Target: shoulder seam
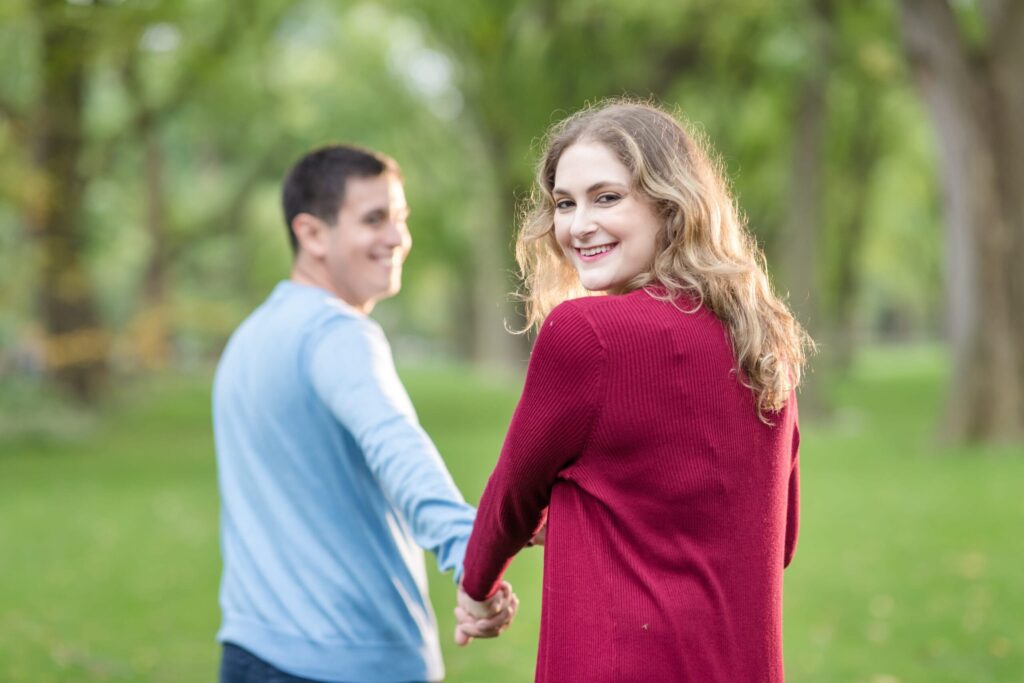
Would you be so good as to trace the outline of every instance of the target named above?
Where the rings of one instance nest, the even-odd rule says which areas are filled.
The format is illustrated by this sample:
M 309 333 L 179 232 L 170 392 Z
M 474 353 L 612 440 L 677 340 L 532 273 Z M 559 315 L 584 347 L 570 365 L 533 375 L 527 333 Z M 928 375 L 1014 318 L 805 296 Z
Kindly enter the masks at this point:
M 599 333 L 596 325 L 589 315 L 586 307 L 572 307 L 577 311 L 595 338 L 601 351 L 600 371 L 598 374 L 601 388 L 596 393 L 599 399 L 593 413 L 586 438 L 581 449 L 581 454 L 588 451 L 596 428 L 603 414 L 603 410 L 606 404 L 607 378 L 608 373 L 603 371 L 608 359 L 608 351 L 607 346 Z

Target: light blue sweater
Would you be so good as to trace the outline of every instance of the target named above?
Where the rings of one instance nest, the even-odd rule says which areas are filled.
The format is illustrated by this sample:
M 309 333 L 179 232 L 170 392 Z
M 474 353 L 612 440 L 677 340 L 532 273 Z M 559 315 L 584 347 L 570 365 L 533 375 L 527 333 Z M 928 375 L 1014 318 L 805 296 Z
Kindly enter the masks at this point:
M 422 429 L 394 368 L 390 348 L 378 324 L 325 291 L 284 280 L 232 336 L 219 363 L 213 390 L 213 411 L 221 504 L 221 541 L 224 564 L 220 596 L 223 618 L 217 640 L 239 645 L 290 674 L 329 681 L 384 683 L 441 679 L 444 674 L 435 619 L 429 601 L 422 547 L 435 553 L 441 571 L 454 570 L 458 579 L 475 512 L 461 497 L 435 447 Z

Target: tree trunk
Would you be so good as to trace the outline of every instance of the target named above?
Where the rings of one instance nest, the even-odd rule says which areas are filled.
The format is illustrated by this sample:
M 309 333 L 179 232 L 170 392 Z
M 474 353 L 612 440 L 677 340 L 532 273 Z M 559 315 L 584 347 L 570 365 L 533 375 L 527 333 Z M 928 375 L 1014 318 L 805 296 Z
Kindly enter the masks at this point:
M 948 436 L 956 440 L 996 441 L 1020 438 L 1024 432 L 1024 294 L 1017 268 L 1023 256 L 1024 217 L 1020 189 L 1024 184 L 1024 131 L 1020 126 L 1024 110 L 1018 82 L 1024 66 L 1024 5 L 1018 2 L 992 3 L 989 18 L 989 42 L 976 54 L 969 53 L 949 4 L 932 0 L 902 0 L 902 31 L 909 63 L 937 132 L 948 234 L 947 259 L 949 330 L 953 359 L 953 378 L 944 425 Z
M 852 200 L 849 204 L 848 213 L 841 217 L 838 234 L 836 271 L 834 285 L 833 320 L 829 327 L 833 332 L 830 364 L 837 374 L 848 373 L 857 346 L 855 306 L 860 290 L 860 259 L 863 248 L 867 207 L 869 203 L 871 178 L 882 143 L 878 126 L 872 119 L 879 106 L 877 98 L 872 96 L 874 84 L 864 84 L 858 88 L 855 121 L 860 122 L 850 133 L 851 140 L 845 162 L 849 165 L 848 173 L 843 176 L 847 181 Z
M 813 23 L 813 48 L 814 62 L 801 84 L 794 121 L 794 142 L 791 172 L 788 225 L 784 266 L 792 306 L 797 317 L 813 337 L 820 337 L 824 329 L 819 292 L 818 266 L 821 259 L 818 236 L 822 227 L 824 133 L 827 114 L 826 89 L 831 52 L 829 28 L 822 7 L 816 7 Z M 824 353 L 805 380 L 801 393 L 801 412 L 823 414 L 828 410 L 823 388 L 827 372 L 827 357 Z
M 461 282 L 457 280 L 452 288 L 451 299 L 455 308 L 454 326 L 450 333 L 454 341 L 454 351 L 458 359 L 462 361 L 471 361 L 475 360 L 476 348 L 474 337 L 476 327 L 477 306 L 475 290 L 465 283 L 472 283 L 475 277 L 474 273 L 458 269 L 456 278 L 466 278 Z
M 475 326 L 473 337 L 473 357 L 475 362 L 483 367 L 501 369 L 514 368 L 521 355 L 515 336 L 508 330 L 519 326 L 519 319 L 510 301 L 512 263 L 510 258 L 514 221 L 514 199 L 510 184 L 499 178 L 499 200 L 493 224 L 477 231 L 473 241 L 474 269 L 473 285 L 474 307 L 473 322 Z
M 1007 227 L 1007 247 L 1003 262 L 1008 278 L 1008 293 L 1011 334 L 1010 346 L 1016 349 L 1018 412 L 1015 433 L 1019 436 L 1024 435 L 1024 270 L 1021 266 L 1024 261 L 1024 131 L 1021 124 L 1024 120 L 1024 89 L 1020 86 L 1024 73 L 1024 2 L 1010 0 L 1006 2 L 991 2 L 987 4 L 992 10 L 990 29 L 994 36 L 993 58 L 989 65 L 993 106 L 993 133 L 997 142 L 995 146 L 996 174 L 1002 211 Z
M 143 298 L 141 312 L 137 319 L 137 351 L 143 366 L 148 369 L 166 368 L 170 359 L 170 328 L 167 291 L 168 249 L 166 230 L 167 209 L 164 182 L 164 158 L 157 124 L 153 117 L 144 115 L 139 118 L 137 125 L 138 136 L 143 145 L 145 177 L 146 219 L 146 231 L 149 237 L 150 251 L 143 282 Z
M 97 397 L 106 378 L 110 335 L 101 327 L 95 304 L 91 279 L 81 258 L 85 241 L 82 212 L 85 181 L 79 169 L 83 143 L 83 104 L 85 65 L 82 58 L 84 33 L 68 15 L 75 9 L 60 1 L 45 2 L 40 12 L 42 30 L 41 47 L 43 78 L 33 128 L 33 161 L 42 180 L 42 193 L 29 205 L 26 217 L 31 233 L 41 249 L 40 283 L 37 295 L 45 332 L 45 358 L 51 374 L 78 399 L 88 402 Z
M 832 332 L 831 359 L 830 365 L 836 373 L 845 375 L 849 371 L 857 346 L 857 331 L 855 305 L 860 288 L 859 275 L 860 269 L 859 258 L 862 250 L 870 170 L 862 173 L 858 169 L 857 174 L 862 180 L 853 182 L 855 192 L 862 201 L 857 202 L 851 207 L 850 214 L 843 219 L 839 237 L 839 256 L 835 283 L 834 320 L 830 327 Z
M 515 182 L 509 170 L 508 156 L 500 127 L 494 121 L 487 121 L 486 109 L 481 116 L 480 128 L 489 158 L 488 163 L 495 171 L 496 201 L 493 224 L 475 231 L 473 243 L 473 259 L 474 271 L 473 284 L 474 306 L 473 357 L 475 362 L 484 367 L 499 369 L 515 369 L 524 355 L 517 337 L 509 332 L 509 328 L 518 327 L 520 319 L 510 301 L 513 268 L 512 249 L 516 213 Z
M 131 54 L 122 65 L 124 84 L 133 101 L 135 110 L 131 131 L 133 140 L 141 148 L 143 172 L 144 227 L 149 240 L 149 252 L 142 278 L 142 297 L 132 326 L 135 350 L 138 362 L 144 369 L 161 369 L 168 365 L 170 358 L 170 327 L 167 302 L 167 272 L 170 259 L 167 231 L 167 206 L 165 184 L 165 163 L 160 134 L 161 116 L 172 110 L 184 99 L 185 85 L 163 109 L 152 108 L 147 104 L 138 62 Z

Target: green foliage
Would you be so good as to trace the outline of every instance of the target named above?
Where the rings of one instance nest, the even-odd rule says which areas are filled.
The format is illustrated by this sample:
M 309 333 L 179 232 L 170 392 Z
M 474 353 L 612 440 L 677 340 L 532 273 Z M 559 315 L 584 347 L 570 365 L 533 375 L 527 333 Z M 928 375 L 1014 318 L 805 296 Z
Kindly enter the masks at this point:
M 481 278 L 496 278 L 508 289 L 516 201 L 528 193 L 540 137 L 553 121 L 589 102 L 625 94 L 658 98 L 690 118 L 717 146 L 751 226 L 774 264 L 779 262 L 790 193 L 794 101 L 802 80 L 816 61 L 811 3 L 766 3 L 759 0 L 618 3 L 605 0 L 482 2 L 353 2 L 262 0 L 243 4 L 174 0 L 156 3 L 96 2 L 63 3 L 41 14 L 28 2 L 7 3 L 0 12 L 0 56 L 9 67 L 0 78 L 0 366 L 13 367 L 15 351 L 36 347 L 36 256 L 24 219 L 40 184 L 27 170 L 33 147 L 21 134 L 39 84 L 39 28 L 57 12 L 74 14 L 89 28 L 77 54 L 89 64 L 86 98 L 84 251 L 107 325 L 116 333 L 120 367 L 132 368 L 133 332 L 151 304 L 142 285 L 159 247 L 166 252 L 166 300 L 177 363 L 214 354 L 236 323 L 287 273 L 290 258 L 278 204 L 280 178 L 299 154 L 328 141 L 349 141 L 380 148 L 396 157 L 405 169 L 415 245 L 408 263 L 404 295 L 380 307 L 379 315 L 444 355 L 464 351 Z M 818 280 L 829 320 L 845 303 L 842 259 L 856 252 L 855 310 L 858 328 L 877 333 L 899 318 L 904 335 L 934 335 L 942 307 L 939 282 L 942 258 L 930 137 L 904 68 L 889 2 L 831 2 L 828 138 L 822 165 L 825 190 Z M 162 169 L 158 199 L 147 190 L 142 122 L 150 126 Z M 158 245 L 148 224 L 154 201 L 161 203 L 163 246 Z M 864 224 L 862 245 L 850 247 L 851 226 Z
M 943 384 L 944 357 L 933 349 L 871 351 L 856 364 L 851 379 L 835 389 L 839 412 L 834 424 L 804 424 L 802 526 L 796 560 L 786 575 L 785 621 L 787 681 L 854 683 L 992 683 L 1015 680 L 1024 666 L 1024 633 L 1018 616 L 1024 608 L 1024 595 L 1018 574 L 1024 543 L 1017 527 L 1024 508 L 1018 489 L 1024 473 L 1020 449 L 944 450 L 932 442 L 929 425 Z M 216 669 L 218 551 L 216 481 L 208 409 L 208 377 L 164 377 L 129 386 L 97 421 L 64 433 L 59 420 L 30 432 L 9 423 L 0 424 L 0 545 L 0 680 L 40 682 L 166 682 L 211 680 Z M 457 367 L 408 368 L 403 374 L 421 416 L 470 502 L 476 503 L 495 459 L 519 389 L 519 380 L 486 378 Z M 522 599 L 522 614 L 507 635 L 459 650 L 452 642 L 454 590 L 449 577 L 430 576 L 450 682 L 531 680 L 535 658 L 543 550 L 530 550 L 514 562 L 509 577 Z M 14 400 L 35 400 L 41 412 L 54 404 L 45 396 L 3 386 L 0 404 L 7 411 Z

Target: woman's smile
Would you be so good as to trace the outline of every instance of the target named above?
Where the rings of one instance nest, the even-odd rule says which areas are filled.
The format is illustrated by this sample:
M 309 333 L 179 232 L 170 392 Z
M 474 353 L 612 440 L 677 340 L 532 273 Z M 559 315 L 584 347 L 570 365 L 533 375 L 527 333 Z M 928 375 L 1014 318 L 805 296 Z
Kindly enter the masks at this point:
M 618 243 L 613 243 L 590 247 L 576 247 L 575 250 L 578 257 L 585 263 L 593 262 L 602 258 L 611 252 L 617 247 Z
M 608 147 L 600 143 L 584 141 L 573 144 L 564 151 L 556 167 L 552 196 L 555 202 L 554 223 L 555 237 L 565 256 L 578 271 L 581 286 L 590 291 L 619 292 L 638 276 L 649 270 L 653 263 L 656 249 L 656 237 L 663 223 L 650 200 L 633 187 L 631 172 Z

